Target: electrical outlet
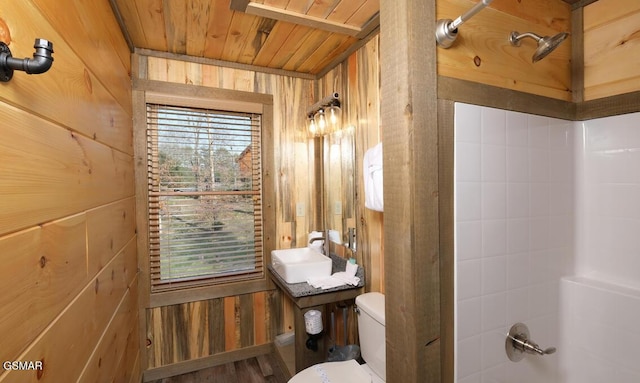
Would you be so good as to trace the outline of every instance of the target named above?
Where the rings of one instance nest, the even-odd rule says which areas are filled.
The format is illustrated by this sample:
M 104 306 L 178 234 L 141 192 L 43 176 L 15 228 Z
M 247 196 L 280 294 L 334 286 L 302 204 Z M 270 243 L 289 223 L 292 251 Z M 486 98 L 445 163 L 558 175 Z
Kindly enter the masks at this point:
M 337 215 L 341 215 L 342 213 L 342 205 L 341 201 L 336 201 L 334 204 L 334 214 Z
M 300 202 L 296 204 L 296 216 L 299 217 L 304 217 L 305 215 L 305 204 L 301 202 Z

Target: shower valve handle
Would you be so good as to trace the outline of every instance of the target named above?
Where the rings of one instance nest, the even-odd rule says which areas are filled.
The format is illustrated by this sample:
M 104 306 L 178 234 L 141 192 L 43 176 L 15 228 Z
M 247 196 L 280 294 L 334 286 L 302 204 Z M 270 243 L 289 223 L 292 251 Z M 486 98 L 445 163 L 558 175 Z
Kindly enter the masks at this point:
M 541 355 L 552 354 L 556 352 L 556 347 L 550 347 L 546 349 L 542 350 L 538 345 L 538 344 L 521 336 L 523 334 L 517 334 L 511 338 L 514 347 L 520 351 L 525 352 L 531 354 L 536 354 Z
M 524 358 L 525 353 L 536 355 L 546 355 L 556 353 L 556 347 L 550 347 L 543 350 L 534 342 L 529 339 L 529 331 L 526 325 L 522 323 L 517 323 L 511 327 L 505 343 L 505 347 L 507 355 L 511 361 L 517 362 Z

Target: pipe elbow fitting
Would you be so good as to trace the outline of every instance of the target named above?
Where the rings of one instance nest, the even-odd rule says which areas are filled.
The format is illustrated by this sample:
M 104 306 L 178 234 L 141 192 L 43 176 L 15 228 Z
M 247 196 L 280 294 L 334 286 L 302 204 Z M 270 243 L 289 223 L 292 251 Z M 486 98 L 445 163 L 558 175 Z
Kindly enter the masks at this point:
M 53 61 L 53 57 L 46 57 L 38 56 L 31 59 L 27 59 L 29 58 L 24 59 L 22 69 L 24 71 L 28 74 L 39 74 L 44 73 L 50 69 L 52 65 Z
M 40 74 L 46 72 L 51 68 L 53 61 L 53 44 L 47 40 L 37 38 L 34 44 L 35 51 L 32 58 L 17 59 L 12 57 L 11 51 L 7 45 L 0 42 L 0 81 L 7 82 L 12 78 L 14 70 L 20 70 L 30 74 Z
M 24 58 L 23 69 L 27 74 L 40 74 L 46 72 L 51 68 L 53 61 L 52 52 L 53 54 L 53 44 L 47 40 L 41 39 L 36 39 L 34 46 L 36 50 L 33 56 L 33 59 Z

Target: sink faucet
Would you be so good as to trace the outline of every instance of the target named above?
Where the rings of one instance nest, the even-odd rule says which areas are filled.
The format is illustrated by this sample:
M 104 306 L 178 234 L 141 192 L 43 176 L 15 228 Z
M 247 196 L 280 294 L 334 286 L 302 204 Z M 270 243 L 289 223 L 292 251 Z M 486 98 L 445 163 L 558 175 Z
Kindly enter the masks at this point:
M 348 247 L 352 252 L 354 257 L 355 257 L 356 249 L 356 228 L 348 228 Z
M 309 240 L 309 244 L 319 240 L 323 240 L 324 242 L 322 251 L 325 256 L 329 256 L 330 249 L 329 242 L 329 235 L 328 231 L 325 231 L 322 237 L 318 237 L 312 238 Z

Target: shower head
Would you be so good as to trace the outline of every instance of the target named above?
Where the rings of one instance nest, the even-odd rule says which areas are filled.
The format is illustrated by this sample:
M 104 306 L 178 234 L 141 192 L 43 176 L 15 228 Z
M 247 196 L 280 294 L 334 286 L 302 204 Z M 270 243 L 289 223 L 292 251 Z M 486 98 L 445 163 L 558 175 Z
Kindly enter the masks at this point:
M 534 33 L 529 32 L 520 34 L 519 32 L 513 31 L 510 35 L 509 40 L 512 46 L 520 46 L 520 40 L 525 37 L 530 37 L 537 41 L 538 47 L 532 58 L 532 62 L 534 63 L 544 58 L 550 53 L 568 37 L 569 33 L 565 32 L 559 33 L 553 36 L 546 36 L 542 37 Z

